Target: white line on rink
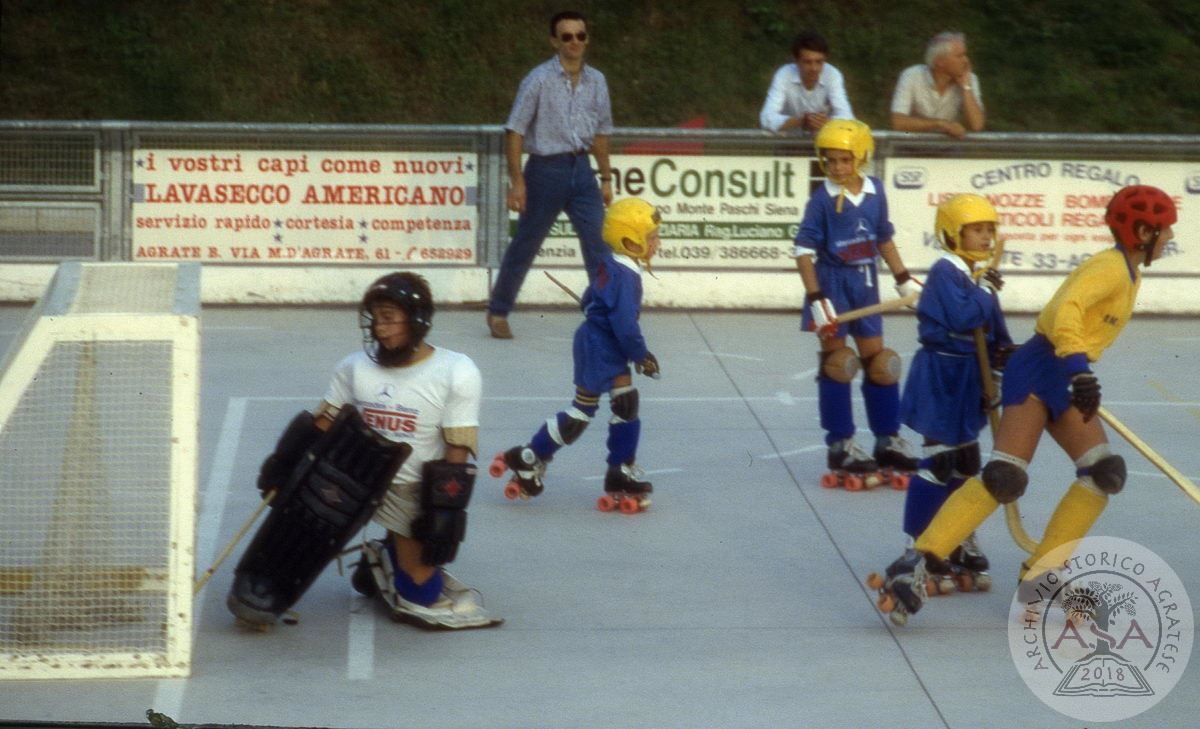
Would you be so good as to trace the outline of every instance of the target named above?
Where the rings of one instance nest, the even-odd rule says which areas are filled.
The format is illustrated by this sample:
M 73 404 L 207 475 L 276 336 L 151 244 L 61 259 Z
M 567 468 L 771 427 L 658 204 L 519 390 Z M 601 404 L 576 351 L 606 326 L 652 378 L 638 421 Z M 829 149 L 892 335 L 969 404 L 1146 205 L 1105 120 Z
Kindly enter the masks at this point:
M 683 472 L 684 469 L 680 468 L 660 468 L 662 469 L 644 470 L 642 475 L 649 476 L 659 474 Z M 604 476 L 586 476 L 581 479 L 585 481 L 594 481 L 603 480 Z
M 217 542 L 232 477 L 232 470 L 242 432 L 248 398 L 234 397 L 228 400 L 221 427 L 219 440 L 211 462 L 212 466 L 205 486 L 203 500 L 196 531 L 196 573 L 207 570 L 214 560 L 218 546 Z M 153 706 L 158 711 L 180 720 L 186 683 L 186 679 L 163 679 L 157 681 Z M 199 629 L 204 600 L 194 600 L 193 626 Z
M 779 459 L 794 455 L 802 454 L 817 451 L 823 451 L 828 447 L 823 444 L 812 446 L 777 453 L 771 453 L 758 456 L 758 458 L 766 460 L 769 459 Z

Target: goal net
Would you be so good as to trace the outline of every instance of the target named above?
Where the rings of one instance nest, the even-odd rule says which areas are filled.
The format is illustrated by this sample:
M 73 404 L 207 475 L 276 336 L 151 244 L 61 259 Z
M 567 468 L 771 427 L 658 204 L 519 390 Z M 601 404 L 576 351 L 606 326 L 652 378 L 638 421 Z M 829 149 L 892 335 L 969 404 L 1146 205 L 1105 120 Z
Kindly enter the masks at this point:
M 199 265 L 189 264 L 69 262 L 63 264 L 8 350 L 0 372 L 0 679 L 183 676 L 190 674 L 199 372 Z

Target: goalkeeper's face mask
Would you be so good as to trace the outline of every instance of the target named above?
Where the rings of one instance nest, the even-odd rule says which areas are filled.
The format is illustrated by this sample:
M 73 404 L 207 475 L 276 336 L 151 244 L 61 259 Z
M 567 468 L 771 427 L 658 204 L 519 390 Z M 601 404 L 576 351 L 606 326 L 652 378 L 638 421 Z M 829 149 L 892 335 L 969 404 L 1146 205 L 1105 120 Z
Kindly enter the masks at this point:
M 378 345 L 381 363 L 390 364 L 396 357 L 388 354 L 406 352 L 410 347 L 410 330 L 407 311 L 395 304 L 387 301 L 381 301 L 370 306 L 371 320 L 371 334 Z M 400 355 L 401 360 L 408 358 Z

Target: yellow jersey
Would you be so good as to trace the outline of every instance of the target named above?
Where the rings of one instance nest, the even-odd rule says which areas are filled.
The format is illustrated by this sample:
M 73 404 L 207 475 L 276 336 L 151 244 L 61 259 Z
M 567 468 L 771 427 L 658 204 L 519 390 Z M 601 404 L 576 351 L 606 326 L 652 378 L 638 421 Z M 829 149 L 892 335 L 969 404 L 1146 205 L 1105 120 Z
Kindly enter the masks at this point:
M 1037 318 L 1036 331 L 1047 337 L 1054 347 L 1056 356 L 1063 357 L 1084 352 L 1089 362 L 1097 361 L 1104 350 L 1113 343 L 1131 317 L 1141 281 L 1140 273 L 1119 248 L 1113 247 L 1091 257 L 1069 275 Z

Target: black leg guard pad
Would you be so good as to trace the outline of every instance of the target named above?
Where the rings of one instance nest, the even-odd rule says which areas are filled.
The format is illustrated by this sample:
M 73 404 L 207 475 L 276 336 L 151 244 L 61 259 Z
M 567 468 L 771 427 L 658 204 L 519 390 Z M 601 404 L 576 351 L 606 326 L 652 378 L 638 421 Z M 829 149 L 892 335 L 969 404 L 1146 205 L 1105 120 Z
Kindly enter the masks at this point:
M 467 463 L 450 463 L 444 460 L 429 461 L 424 465 L 421 494 L 423 513 L 412 522 L 413 538 L 422 543 L 422 560 L 426 565 L 436 566 L 449 563 L 455 559 L 459 545 L 465 537 L 467 522 L 466 508 L 471 496 L 476 475 L 476 465 Z
M 320 429 L 316 427 L 313 415 L 307 411 L 301 411 L 290 422 L 281 435 L 273 451 L 262 463 L 257 482 L 258 489 L 265 494 L 284 485 L 309 447 L 315 443 L 322 434 Z
M 1001 504 L 1013 503 L 1023 495 L 1028 483 L 1028 476 L 1024 470 L 1011 463 L 1004 461 L 991 461 L 982 470 L 982 480 L 989 493 Z
M 955 467 L 954 466 L 955 475 L 962 477 L 969 477 L 977 475 L 980 471 L 981 463 L 981 455 L 978 442 L 974 442 L 969 445 L 958 448 L 955 452 L 957 456 Z
M 639 394 L 637 389 L 633 388 L 619 393 L 610 395 L 610 405 L 612 413 L 614 417 L 626 422 L 631 422 L 637 419 L 639 410 Z
M 236 616 L 252 623 L 270 624 L 292 606 L 312 584 L 323 569 L 370 519 L 411 449 L 409 445 L 390 442 L 373 432 L 352 407 L 345 407 L 329 429 L 306 452 L 277 496 L 272 510 L 255 535 L 236 568 L 233 587 L 225 603 Z
M 1090 469 L 1090 474 L 1097 487 L 1103 492 L 1111 495 L 1119 493 L 1123 488 L 1127 478 L 1126 464 L 1121 456 L 1113 454 L 1104 457 L 1097 461 Z

